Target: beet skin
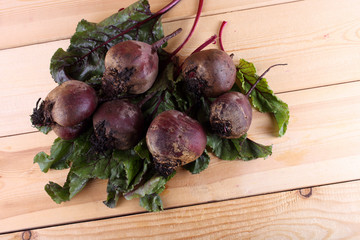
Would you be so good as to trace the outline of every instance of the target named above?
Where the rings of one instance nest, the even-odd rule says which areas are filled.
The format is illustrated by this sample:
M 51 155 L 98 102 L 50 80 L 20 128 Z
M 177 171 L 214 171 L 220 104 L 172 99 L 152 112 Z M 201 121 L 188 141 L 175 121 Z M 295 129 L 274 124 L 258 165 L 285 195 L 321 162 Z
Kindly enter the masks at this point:
M 155 168 L 164 176 L 171 174 L 175 168 L 193 161 L 200 157 L 205 149 L 207 141 L 205 132 L 200 124 L 195 120 L 183 113 L 175 110 L 170 110 L 161 113 L 153 120 L 148 129 L 146 136 L 147 145 L 154 159 Z

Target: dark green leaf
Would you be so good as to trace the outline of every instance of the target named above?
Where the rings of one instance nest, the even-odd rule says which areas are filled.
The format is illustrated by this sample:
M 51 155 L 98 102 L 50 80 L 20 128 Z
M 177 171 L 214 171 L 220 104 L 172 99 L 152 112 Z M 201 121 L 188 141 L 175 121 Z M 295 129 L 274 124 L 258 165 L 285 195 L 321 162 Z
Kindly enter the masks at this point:
M 159 195 L 155 193 L 147 195 L 148 194 L 143 197 L 140 198 L 140 206 L 141 206 L 147 210 L 147 211 L 154 212 L 162 211 L 163 210 L 163 206 L 162 201 Z
M 43 152 L 38 153 L 34 158 L 34 163 L 38 163 L 41 170 L 42 171 L 46 173 L 50 168 L 55 169 L 64 169 L 69 167 L 69 162 L 68 157 L 70 154 L 72 150 L 73 142 L 71 141 L 63 140 L 60 138 L 56 138 L 52 146 L 50 151 L 50 155 L 47 154 Z
M 107 207 L 111 208 L 115 208 L 117 205 L 119 199 L 122 194 L 121 193 L 121 192 L 116 190 L 111 187 L 113 186 L 108 184 L 107 190 L 108 194 L 107 196 L 107 200 L 103 201 L 103 202 Z
M 210 156 L 208 155 L 206 149 L 204 152 L 199 158 L 192 162 L 187 164 L 184 166 L 182 166 L 193 174 L 197 174 L 206 169 L 208 166 L 210 162 Z
M 141 159 L 138 154 L 131 150 L 126 151 L 114 151 L 113 158 L 111 164 L 111 172 L 108 183 L 107 188 L 108 195 L 106 201 L 104 201 L 104 204 L 112 208 L 116 206 L 119 198 L 122 194 L 133 190 L 136 185 L 140 183 L 144 176 L 148 168 L 150 162 L 145 159 Z M 137 144 L 138 148 L 141 145 Z
M 59 204 L 62 202 L 68 201 L 69 199 L 69 188 L 65 186 L 63 187 L 62 187 L 58 184 L 50 181 L 49 183 L 45 185 L 45 190 L 52 199 L 55 202 Z
M 149 151 L 146 143 L 146 139 L 144 137 L 134 148 L 135 151 L 141 159 L 145 159 L 150 162 L 150 157 L 151 155 Z
M 173 173 L 166 178 L 157 174 L 153 176 L 146 182 L 135 190 L 124 195 L 125 199 L 130 200 L 134 198 L 140 198 L 145 196 L 146 195 L 153 194 L 155 193 L 160 194 L 165 188 L 165 184 L 174 176 L 176 172 L 174 171 Z
M 175 99 L 173 98 L 171 93 L 166 90 L 165 91 L 159 92 L 153 96 L 150 100 L 145 103 L 142 108 L 143 109 L 143 113 L 146 119 L 147 118 L 152 119 L 159 114 L 164 111 L 176 109 L 175 103 Z
M 172 62 L 168 64 L 167 64 L 166 68 L 160 73 L 152 87 L 148 90 L 149 93 L 154 92 L 160 92 L 166 90 L 170 88 L 170 89 L 174 87 L 174 76 L 175 66 Z
M 248 138 L 246 138 L 242 143 L 240 146 L 240 148 L 239 155 L 240 159 L 245 160 L 245 161 L 259 158 L 265 158 L 271 155 L 272 153 L 272 146 L 267 146 L 257 143 L 253 141 Z
M 289 110 L 288 105 L 277 97 L 270 88 L 265 78 L 263 78 L 249 96 L 253 107 L 255 107 L 259 112 L 273 113 L 278 125 L 279 132 L 279 136 L 283 136 L 285 134 L 289 120 Z M 242 59 L 237 67 L 238 70 L 237 75 L 237 84 L 243 93 L 247 93 L 248 91 L 258 78 L 255 68 L 253 64 Z
M 214 134 L 212 134 L 207 136 L 207 144 L 212 150 L 215 155 L 221 159 L 226 160 L 234 160 L 238 158 L 239 154 L 233 143 L 230 139 L 224 139 Z
M 52 130 L 50 126 L 37 126 L 35 125 L 33 126 L 41 132 L 45 134 L 47 134 Z
M 86 57 L 82 58 L 91 51 L 106 42 L 111 38 L 117 35 L 123 31 L 135 25 L 139 22 L 150 17 L 151 13 L 148 1 L 144 0 L 140 0 L 121 11 L 114 14 L 101 22 L 97 24 L 89 22 L 85 20 L 80 21 L 76 29 L 76 33 L 71 38 L 69 47 L 66 52 L 62 49 L 58 49 L 52 57 L 50 68 L 51 74 L 55 81 L 59 84 L 71 78 L 83 81 L 87 81 L 94 76 L 102 75 L 104 71 L 104 57 L 109 48 L 122 41 L 129 40 L 136 40 L 149 43 L 150 44 L 160 39 L 163 35 L 162 25 L 160 19 L 155 18 L 147 23 L 142 25 L 138 28 L 133 30 L 128 33 L 113 40 L 99 48 Z
M 85 178 L 82 178 L 70 171 L 67 177 L 67 179 L 63 187 L 62 187 L 58 184 L 53 182 L 49 182 L 46 186 L 45 184 L 45 190 L 48 194 L 53 200 L 54 201 L 59 204 L 59 203 L 70 200 L 73 197 L 84 188 L 89 179 Z
M 247 138 L 246 134 L 237 139 L 223 139 L 216 135 L 208 135 L 207 139 L 208 139 L 207 145 L 212 148 L 215 155 L 221 159 L 226 160 L 246 160 L 244 161 L 260 158 L 265 158 L 272 154 L 272 146 L 267 146 L 259 144 Z

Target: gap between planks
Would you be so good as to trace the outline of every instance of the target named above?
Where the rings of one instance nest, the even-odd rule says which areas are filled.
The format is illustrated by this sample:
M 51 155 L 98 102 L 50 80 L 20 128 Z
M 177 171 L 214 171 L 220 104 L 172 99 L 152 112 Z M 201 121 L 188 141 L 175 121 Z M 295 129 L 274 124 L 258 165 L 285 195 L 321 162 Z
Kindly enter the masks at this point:
M 116 239 L 124 237 L 124 228 L 128 230 L 125 237 L 143 237 L 161 239 L 183 235 L 181 228 L 187 224 L 194 223 L 186 230 L 196 232 L 196 237 L 205 239 L 209 236 L 197 228 L 202 226 L 196 219 L 207 222 L 203 227 L 213 224 L 215 227 L 221 224 L 228 225 L 231 231 L 225 234 L 246 237 L 255 237 L 260 228 L 258 224 L 267 226 L 267 221 L 262 221 L 255 223 L 254 219 L 271 218 L 280 226 L 275 226 L 270 234 L 267 230 L 261 237 L 283 231 L 295 231 L 303 225 L 303 218 L 316 219 L 317 225 L 325 224 L 324 228 L 329 230 L 327 236 L 339 237 L 360 236 L 360 232 L 355 229 L 360 223 L 360 219 L 355 217 L 356 211 L 355 207 L 360 200 L 360 180 L 353 180 L 337 183 L 312 186 L 305 188 L 276 192 L 232 199 L 228 199 L 197 204 L 180 206 L 166 209 L 159 213 L 144 212 L 107 217 L 61 224 L 56 224 L 42 227 L 22 229 L 15 231 L 0 233 L 0 239 L 8 239 L 23 238 L 26 234 L 32 236 L 36 239 L 59 238 L 65 236 L 69 239 L 87 239 L 90 233 L 95 240 L 97 235 L 104 239 L 108 239 L 103 233 L 108 233 L 113 236 L 115 231 Z M 313 234 L 324 234 L 323 231 L 312 228 L 310 223 L 306 231 Z M 226 229 L 221 228 L 209 231 L 222 235 Z M 332 206 L 324 209 L 312 206 L 327 204 Z M 348 227 L 347 231 L 334 231 L 341 226 Z M 166 218 L 171 218 L 174 223 L 168 223 Z M 147 231 L 151 227 L 158 228 L 154 231 Z M 91 231 L 101 226 L 101 231 Z M 140 230 L 144 236 L 136 236 Z M 343 198 L 342 195 L 349 195 L 348 199 Z M 333 222 L 332 226 L 327 226 L 328 222 Z M 185 237 L 195 237 L 187 233 Z M 309 213 L 319 211 L 318 215 Z M 301 210 L 305 213 L 299 217 Z M 169 231 L 168 224 L 173 226 Z M 344 214 L 338 210 L 343 208 Z M 251 230 L 243 231 L 247 227 Z M 224 223 L 222 218 L 227 218 Z M 153 220 L 148 223 L 147 219 Z M 285 214 L 291 216 L 280 216 Z M 286 230 L 282 229 L 284 224 Z M 95 237 L 91 234 L 97 233 Z M 233 210 L 231 206 L 236 206 Z M 239 225 L 235 229 L 234 225 Z M 240 231 L 235 231 L 241 227 Z M 183 218 L 188 221 L 180 220 Z M 289 223 L 282 222 L 287 220 Z

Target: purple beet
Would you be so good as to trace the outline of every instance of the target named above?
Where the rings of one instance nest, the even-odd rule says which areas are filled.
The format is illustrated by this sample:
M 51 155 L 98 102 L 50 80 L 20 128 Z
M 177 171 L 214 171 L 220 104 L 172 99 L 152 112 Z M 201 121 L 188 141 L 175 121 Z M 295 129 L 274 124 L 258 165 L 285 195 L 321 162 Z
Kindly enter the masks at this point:
M 143 132 L 144 124 L 144 119 L 141 110 L 137 105 L 133 104 L 127 100 L 124 99 L 120 100 L 114 100 L 103 103 L 94 114 L 93 119 L 93 124 L 98 141 L 98 144 L 103 146 L 105 148 L 116 148 L 122 150 L 130 149 L 132 147 L 136 145 Z
M 170 174 L 179 166 L 181 166 L 193 161 L 200 157 L 205 149 L 207 140 L 205 132 L 200 124 L 195 120 L 183 113 L 175 110 L 171 110 L 160 113 L 151 123 L 146 134 L 146 140 L 148 148 L 153 157 L 156 170 L 162 175 L 166 176 Z
M 192 54 L 186 58 L 182 66 L 182 74 L 186 88 L 191 92 L 197 95 L 204 95 L 208 97 L 216 97 L 230 90 L 235 82 L 236 74 L 236 69 L 232 59 L 226 52 L 216 49 L 211 49 L 209 50 L 203 50 Z

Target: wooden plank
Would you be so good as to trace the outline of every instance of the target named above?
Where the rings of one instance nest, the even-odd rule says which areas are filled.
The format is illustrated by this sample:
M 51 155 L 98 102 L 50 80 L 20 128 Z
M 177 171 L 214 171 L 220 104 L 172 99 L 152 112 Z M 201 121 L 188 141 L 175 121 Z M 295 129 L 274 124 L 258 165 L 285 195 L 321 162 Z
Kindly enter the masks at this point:
M 132 4 L 136 0 L 124 0 L 120 1 L 102 0 L 78 0 L 74 1 L 70 0 L 20 1 L 2 0 L 0 4 L 0 32 L 6 33 L 6 38 L 0 38 L 0 49 L 8 48 L 68 38 L 73 34 L 77 24 L 82 18 L 92 22 L 98 22 L 114 13 L 118 10 Z M 228 0 L 224 2 L 213 0 L 207 0 L 204 5 L 202 15 L 216 14 L 224 12 L 254 8 L 295 1 L 296 0 L 244 0 L 240 1 L 234 0 Z M 193 17 L 197 10 L 198 2 L 191 0 L 182 0 L 177 6 L 164 16 L 164 22 Z M 149 3 L 153 12 L 157 11 L 172 1 L 150 0 Z
M 343 2 L 318 0 L 319 1 L 306 1 L 263 8 L 258 8 L 245 11 L 236 11 L 225 14 L 214 15 L 203 17 L 199 23 L 198 30 L 180 53 L 181 59 L 188 55 L 208 37 L 218 32 L 219 25 L 223 19 L 229 22 L 224 31 L 224 45 L 227 51 L 235 54 L 234 60 L 236 64 L 241 57 L 254 62 L 260 73 L 274 63 L 288 63 L 288 66 L 271 70 L 267 75 L 270 85 L 275 92 L 282 92 L 352 81 L 360 79 L 360 46 L 357 42 L 356 33 L 360 28 L 359 14 L 360 6 L 356 0 L 351 0 Z M 48 70 L 51 56 L 59 47 L 68 48 L 68 40 L 59 41 L 0 51 L 0 66 L 1 78 L 0 101 L 3 106 L 0 112 L 0 136 L 34 131 L 29 122 L 29 117 L 37 99 L 46 95 L 56 85 L 52 80 Z M 189 30 L 192 20 L 182 20 L 164 24 L 165 31 L 169 32 L 181 25 L 185 33 Z M 180 36 L 171 41 L 167 49 L 170 51 L 175 48 L 186 34 L 181 34 Z M 241 29 L 239 23 L 247 27 Z M 300 18 L 298 12 L 302 13 Z
M 62 239 L 65 235 L 67 239 L 208 239 L 236 239 L 360 239 L 360 181 L 347 183 L 304 189 L 246 198 L 168 210 L 158 213 L 150 213 L 81 223 L 14 233 L 4 235 L 0 238 L 5 240 L 20 239 L 31 234 L 31 239 Z
M 273 144 L 273 155 L 265 160 L 260 159 L 248 162 L 238 161 L 221 161 L 212 156 L 210 167 L 200 174 L 193 175 L 181 169 L 168 184 L 167 188 L 161 195 L 166 208 L 192 205 L 212 201 L 216 201 L 324 184 L 360 179 L 359 151 L 355 146 L 360 145 L 360 111 L 360 81 L 351 83 L 279 94 L 279 97 L 289 103 L 291 115 L 288 131 L 282 139 L 275 136 L 274 122 L 269 115 L 254 112 L 254 119 L 248 137 L 262 144 Z M 46 136 L 40 133 L 31 134 L 0 138 L 0 210 L 0 232 L 13 231 L 21 229 L 37 227 L 142 212 L 137 200 L 129 201 L 121 200 L 117 208 L 111 209 L 104 206 L 102 202 L 106 197 L 106 181 L 93 181 L 77 196 L 69 202 L 59 205 L 52 202 L 42 188 L 50 179 L 61 184 L 65 181 L 67 171 L 51 171 L 47 174 L 41 173 L 37 165 L 32 164 L 32 158 L 39 151 L 48 151 L 54 135 Z

